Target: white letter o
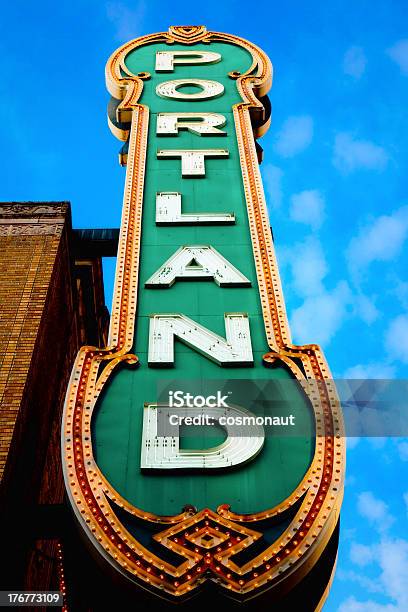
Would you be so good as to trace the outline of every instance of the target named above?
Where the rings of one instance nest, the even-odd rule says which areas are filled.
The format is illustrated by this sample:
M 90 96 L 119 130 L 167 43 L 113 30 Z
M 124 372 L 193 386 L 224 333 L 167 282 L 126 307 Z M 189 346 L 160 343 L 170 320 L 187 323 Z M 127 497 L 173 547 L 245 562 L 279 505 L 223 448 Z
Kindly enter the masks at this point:
M 160 83 L 156 88 L 156 94 L 164 98 L 169 98 L 181 100 L 200 100 L 209 99 L 220 96 L 224 93 L 224 87 L 221 83 L 212 80 L 194 79 L 177 79 Z M 183 86 L 196 86 L 201 88 L 201 91 L 194 93 L 184 93 L 177 90 Z

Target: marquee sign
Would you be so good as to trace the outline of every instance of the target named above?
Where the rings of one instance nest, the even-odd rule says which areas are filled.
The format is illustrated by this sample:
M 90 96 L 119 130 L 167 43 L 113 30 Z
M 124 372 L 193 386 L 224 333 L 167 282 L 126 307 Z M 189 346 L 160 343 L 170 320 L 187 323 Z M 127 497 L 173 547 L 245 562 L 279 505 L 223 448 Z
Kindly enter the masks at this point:
M 79 351 L 68 388 L 62 427 L 63 464 L 67 491 L 77 519 L 100 556 L 128 580 L 172 601 L 180 601 L 199 593 L 201 584 L 214 581 L 222 593 L 241 601 L 269 592 L 272 599 L 300 581 L 320 558 L 337 524 L 343 491 L 344 451 L 340 406 L 323 355 L 318 345 L 296 346 L 291 341 L 259 168 L 259 148 L 255 141 L 270 127 L 267 94 L 273 77 L 270 61 L 257 46 L 236 36 L 190 26 L 141 37 L 118 48 L 106 64 L 106 84 L 112 96 L 108 117 L 112 132 L 125 143 L 119 156 L 126 173 L 109 343 L 104 349 L 86 346 Z M 182 439 L 158 431 L 158 414 L 167 414 L 171 401 L 182 398 L 184 419 L 191 415 L 187 395 L 174 393 L 166 403 L 157 402 L 157 382 L 178 379 L 200 380 L 205 391 L 207 382 L 224 378 L 260 384 L 271 379 L 297 383 L 289 404 L 291 418 L 302 422 L 304 437 L 266 437 L 264 427 L 256 423 L 252 436 L 230 436 L 222 397 L 217 395 L 212 414 L 219 423 L 224 415 L 226 438 L 214 447 L 183 448 Z M 233 404 L 229 409 L 233 418 L 251 415 L 251 406 Z

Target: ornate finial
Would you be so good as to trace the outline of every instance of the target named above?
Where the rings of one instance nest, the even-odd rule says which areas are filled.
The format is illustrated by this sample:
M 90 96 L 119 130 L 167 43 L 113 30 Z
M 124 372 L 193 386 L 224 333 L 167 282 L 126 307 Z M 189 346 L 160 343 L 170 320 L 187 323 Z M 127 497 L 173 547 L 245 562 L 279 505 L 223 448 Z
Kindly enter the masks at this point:
M 176 40 L 182 42 L 189 43 L 194 42 L 202 38 L 206 35 L 207 31 L 206 26 L 196 26 L 190 25 L 188 26 L 170 26 L 169 31 L 170 36 Z

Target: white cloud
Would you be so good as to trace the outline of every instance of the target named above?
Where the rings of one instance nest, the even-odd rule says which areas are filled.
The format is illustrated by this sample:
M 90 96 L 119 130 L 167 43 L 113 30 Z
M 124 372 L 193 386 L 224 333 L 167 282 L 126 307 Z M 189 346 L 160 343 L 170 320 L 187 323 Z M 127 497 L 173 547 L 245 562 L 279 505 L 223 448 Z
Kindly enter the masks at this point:
M 364 518 L 368 518 L 372 522 L 377 522 L 383 520 L 387 515 L 388 511 L 388 507 L 383 500 L 374 497 L 372 492 L 367 491 L 360 494 L 358 498 L 358 511 Z
M 387 595 L 397 602 L 398 610 L 404 611 L 408 610 L 408 541 L 401 539 L 387 540 L 381 542 L 377 549 L 379 558 L 379 563 L 382 570 L 381 581 L 384 586 Z
M 365 364 L 358 364 L 347 369 L 344 373 L 344 379 L 355 379 L 359 380 L 368 379 L 391 379 L 395 377 L 395 367 L 386 363 L 376 362 Z
M 355 527 L 351 528 L 347 528 L 346 527 L 342 528 L 342 536 L 343 540 L 349 540 L 347 541 L 354 539 L 356 534 L 356 529 Z
M 379 566 L 380 573 L 375 581 L 359 573 L 354 576 L 346 572 L 345 578 L 358 582 L 366 591 L 377 592 L 390 599 L 392 603 L 381 603 L 371 600 L 361 602 L 351 597 L 341 604 L 338 611 L 345 612 L 405 612 L 408 608 L 408 540 L 394 539 L 385 538 L 378 543 L 372 546 L 355 545 L 356 551 L 351 559 L 361 567 L 373 562 Z
M 262 167 L 262 174 L 268 198 L 267 199 L 268 205 L 272 208 L 278 208 L 281 206 L 283 194 L 282 189 L 282 179 L 283 173 L 280 168 L 271 164 L 267 164 Z
M 340 328 L 347 314 L 347 306 L 351 303 L 352 298 L 350 289 L 346 282 L 343 281 L 338 283 L 334 290 L 330 292 L 324 291 L 320 294 L 308 297 L 301 306 L 292 312 L 291 321 L 291 326 L 294 338 L 300 343 L 316 342 L 326 346 Z
M 320 242 L 315 238 L 309 238 L 303 242 L 296 244 L 287 252 L 286 256 L 291 266 L 293 285 L 295 290 L 300 297 L 312 296 L 324 292 L 324 287 L 322 282 L 328 271 L 328 269 L 323 251 Z
M 358 497 L 358 501 L 357 505 L 358 511 L 362 517 L 366 518 L 369 522 L 373 524 L 380 533 L 388 529 L 395 519 L 391 515 L 387 504 L 382 500 L 374 496 L 371 491 L 361 492 Z
M 378 581 L 367 577 L 363 575 L 359 572 L 355 572 L 354 570 L 347 570 L 347 571 L 339 569 L 337 573 L 337 577 L 341 580 L 349 582 L 351 581 L 357 583 L 365 590 L 372 593 L 382 593 L 382 585 L 379 584 Z
M 401 71 L 404 75 L 408 76 L 408 39 L 403 39 L 399 41 L 389 49 L 386 51 L 392 60 L 397 63 Z
M 399 612 L 398 608 L 391 604 L 381 604 L 371 600 L 363 602 L 357 601 L 353 596 L 350 597 L 341 604 L 338 609 L 338 612 Z
M 291 116 L 286 120 L 277 136 L 277 140 L 274 147 L 276 152 L 283 157 L 287 158 L 295 155 L 301 152 L 309 146 L 312 141 L 313 135 L 313 119 L 309 116 L 303 115 L 305 116 Z
M 346 52 L 343 59 L 343 69 L 344 73 L 356 79 L 360 79 L 364 72 L 366 67 L 367 61 L 364 52 L 362 48 L 357 46 L 351 46 Z
M 286 262 L 291 266 L 293 288 L 300 297 L 304 298 L 303 304 L 293 310 L 290 317 L 292 330 L 295 340 L 300 343 L 315 342 L 325 344 L 329 342 L 341 326 L 346 315 L 348 306 L 352 303 L 352 295 L 348 284 L 342 280 L 331 292 L 327 290 L 324 285 L 323 280 L 328 272 L 328 268 L 320 242 L 316 237 L 310 237 L 306 241 L 295 245 L 285 253 Z
M 386 437 L 378 436 L 372 436 L 374 437 L 369 437 L 367 440 L 371 447 L 377 450 L 385 448 L 387 444 L 388 439 Z M 383 457 L 384 460 L 384 454 L 382 457 Z
M 388 155 L 384 148 L 368 140 L 359 140 L 354 138 L 352 134 L 344 132 L 337 134 L 335 140 L 333 162 L 338 169 L 343 172 L 348 173 L 361 168 L 366 169 L 381 170 L 386 166 L 388 159 Z
M 303 303 L 290 313 L 291 328 L 296 342 L 301 343 L 315 342 L 327 345 L 339 330 L 347 316 L 356 316 L 369 324 L 378 317 L 378 312 L 373 302 L 361 294 L 354 296 L 347 282 L 339 281 L 334 289 L 329 290 L 325 287 L 324 280 L 328 272 L 328 266 L 320 242 L 316 236 L 311 236 L 303 242 L 280 251 L 284 264 L 290 266 L 292 286 L 298 296 L 304 299 Z M 384 374 L 391 374 L 391 371 L 385 371 Z
M 359 497 L 357 506 L 359 513 L 372 524 L 380 534 L 380 540 L 369 546 L 353 543 L 350 549 L 350 557 L 353 563 L 359 566 L 358 574 L 355 570 L 340 572 L 339 578 L 351 582 L 357 582 L 365 592 L 377 592 L 381 594 L 381 603 L 372 599 L 364 601 L 359 601 L 353 596 L 348 597 L 338 608 L 339 612 L 406 612 L 408 608 L 408 540 L 400 538 L 390 538 L 385 534 L 386 524 L 390 526 L 395 519 L 390 515 L 387 504 L 382 500 L 374 496 L 372 492 L 362 492 Z M 369 576 L 365 576 L 362 568 L 370 565 Z M 408 492 L 403 496 L 408 508 Z M 373 571 L 378 570 L 374 576 Z M 384 601 L 385 597 L 389 601 Z
M 404 363 L 408 363 L 408 315 L 401 315 L 392 320 L 385 335 L 385 346 L 391 357 Z
M 361 293 L 355 297 L 355 309 L 356 313 L 365 323 L 369 325 L 373 323 L 378 318 L 380 314 L 372 298 L 371 299 Z
M 360 566 L 365 566 L 373 562 L 375 558 L 374 552 L 372 547 L 353 542 L 350 549 L 350 557 L 352 562 Z
M 109 20 L 115 27 L 115 38 L 119 41 L 123 43 L 135 38 L 140 34 L 142 29 L 146 8 L 144 0 L 140 0 L 134 4 L 134 8 L 130 8 L 121 2 L 112 1 L 106 4 L 106 13 Z
M 406 506 L 407 514 L 408 516 L 408 491 L 403 494 L 403 498 Z
M 396 210 L 390 215 L 385 215 L 378 217 L 368 224 L 361 228 L 357 236 L 351 240 L 347 249 L 346 254 L 350 269 L 355 272 L 364 268 L 375 261 L 390 261 L 398 256 L 408 235 L 408 205 Z
M 360 437 L 356 436 L 346 437 L 346 444 L 347 450 L 351 450 L 355 448 L 359 443 L 361 439 Z
M 310 226 L 315 230 L 320 228 L 324 220 L 325 202 L 323 197 L 318 190 L 306 190 L 292 196 L 291 201 L 290 216 L 293 220 Z
M 408 442 L 404 441 L 403 442 L 399 442 L 397 445 L 397 449 L 399 454 L 400 459 L 405 462 L 408 461 Z
M 389 280 L 395 284 L 395 288 L 394 288 L 393 292 L 405 310 L 408 310 L 408 282 L 403 281 L 396 276 L 391 274 Z

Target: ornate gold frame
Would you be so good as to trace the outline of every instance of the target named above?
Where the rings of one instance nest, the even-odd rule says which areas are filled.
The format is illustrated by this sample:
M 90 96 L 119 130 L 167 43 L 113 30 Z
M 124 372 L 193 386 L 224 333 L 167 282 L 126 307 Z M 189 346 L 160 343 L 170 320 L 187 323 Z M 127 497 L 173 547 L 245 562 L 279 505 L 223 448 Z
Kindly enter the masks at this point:
M 239 599 L 249 598 L 266 589 L 287 590 L 304 576 L 322 553 L 337 523 L 343 494 L 345 459 L 342 417 L 335 388 L 321 350 L 317 345 L 297 346 L 291 343 L 280 280 L 267 213 L 251 121 L 257 125 L 256 137 L 268 128 L 260 98 L 268 92 L 272 79 L 272 67 L 266 55 L 254 44 L 233 35 L 206 31 L 205 26 L 170 27 L 169 31 L 141 37 L 122 46 L 110 57 L 106 69 L 107 88 L 115 98 L 122 100 L 117 111 L 118 122 L 130 122 L 131 126 L 113 303 L 108 347 L 102 349 L 86 346 L 81 348 L 74 365 L 67 393 L 62 426 L 62 449 L 64 473 L 68 495 L 80 523 L 102 554 L 125 576 L 169 598 L 188 596 L 209 576 Z M 130 74 L 123 60 L 132 49 L 155 42 L 192 44 L 212 41 L 226 42 L 246 48 L 253 56 L 253 64 L 246 74 L 229 73 L 235 79 L 243 101 L 234 106 L 234 115 L 250 228 L 266 333 L 270 350 L 264 357 L 264 365 L 269 366 L 278 361 L 288 367 L 307 393 L 315 414 L 317 435 L 315 453 L 311 466 L 296 490 L 277 507 L 253 514 L 236 514 L 227 506 L 220 506 L 216 513 L 206 508 L 198 512 L 191 508 L 175 516 L 160 516 L 145 512 L 131 505 L 114 490 L 100 472 L 93 457 L 91 441 L 91 418 L 98 396 L 115 367 L 122 362 L 137 365 L 139 359 L 129 352 L 133 344 L 140 249 L 141 223 L 149 109 L 138 102 L 148 73 Z M 244 527 L 243 523 L 255 522 L 283 513 L 297 503 L 299 507 L 289 527 L 268 549 L 240 568 L 230 558 L 260 536 L 257 532 Z M 123 526 L 111 508 L 111 501 L 134 516 L 163 526 L 163 531 L 155 537 L 165 546 L 175 550 L 186 559 L 179 568 L 167 563 L 141 545 Z M 223 546 L 193 552 L 182 543 L 192 535 L 189 530 L 223 533 Z M 113 132 L 122 139 L 128 138 L 128 132 L 112 125 Z

